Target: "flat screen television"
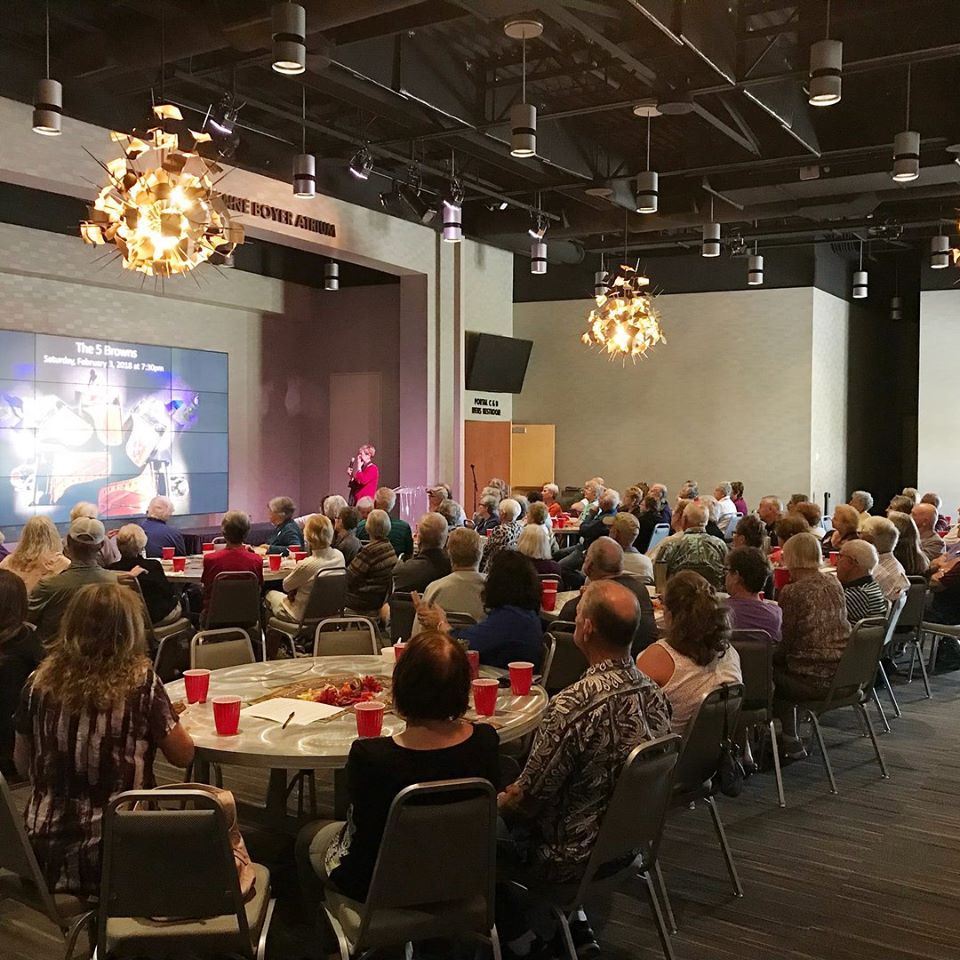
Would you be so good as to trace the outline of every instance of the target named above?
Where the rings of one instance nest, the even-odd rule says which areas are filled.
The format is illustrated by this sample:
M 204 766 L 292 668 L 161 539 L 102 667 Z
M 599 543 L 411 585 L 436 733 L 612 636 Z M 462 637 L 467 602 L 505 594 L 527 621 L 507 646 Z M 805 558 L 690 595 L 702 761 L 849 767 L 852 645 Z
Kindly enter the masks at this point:
M 481 333 L 468 333 L 466 340 L 466 387 L 470 390 L 519 394 L 522 390 L 533 341 Z

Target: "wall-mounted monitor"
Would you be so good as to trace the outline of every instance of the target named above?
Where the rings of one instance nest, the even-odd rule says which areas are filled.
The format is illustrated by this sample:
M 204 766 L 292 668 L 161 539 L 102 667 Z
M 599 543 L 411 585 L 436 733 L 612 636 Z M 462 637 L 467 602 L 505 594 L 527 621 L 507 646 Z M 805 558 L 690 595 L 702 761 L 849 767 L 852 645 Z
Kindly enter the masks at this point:
M 89 337 L 67 337 L 0 330 L 0 525 L 20 525 L 37 512 L 47 514 L 57 523 L 67 520 L 71 506 L 81 500 L 96 503 L 104 520 L 141 516 L 151 498 L 159 494 L 169 496 L 178 515 L 220 512 L 228 507 L 228 357 L 225 353 L 113 341 Z
M 465 355 L 466 386 L 468 390 L 509 393 L 521 393 L 533 341 L 481 333 L 467 333 Z

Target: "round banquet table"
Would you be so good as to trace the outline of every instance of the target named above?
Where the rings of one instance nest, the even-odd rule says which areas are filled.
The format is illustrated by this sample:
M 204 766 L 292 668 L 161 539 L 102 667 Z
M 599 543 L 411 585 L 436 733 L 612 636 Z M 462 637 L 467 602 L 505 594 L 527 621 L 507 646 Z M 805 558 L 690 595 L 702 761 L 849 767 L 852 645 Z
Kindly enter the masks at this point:
M 342 774 L 352 743 L 357 738 L 355 714 L 349 710 L 332 718 L 304 726 L 289 725 L 284 731 L 279 723 L 241 715 L 239 732 L 232 736 L 219 736 L 214 727 L 211 698 L 224 695 L 240 696 L 244 706 L 290 683 L 324 677 L 368 675 L 390 678 L 394 663 L 392 649 L 388 655 L 329 657 L 260 662 L 213 671 L 206 704 L 189 704 L 179 717 L 184 727 L 196 744 L 195 774 L 199 780 L 207 781 L 211 763 L 270 769 L 270 780 L 264 812 L 267 820 L 276 826 L 286 820 L 287 770 L 334 770 L 334 813 L 342 818 L 346 809 L 346 786 Z M 549 701 L 543 688 L 535 685 L 527 697 L 514 697 L 508 688 L 500 688 L 494 718 L 479 718 L 471 707 L 465 718 L 479 722 L 493 722 L 502 742 L 515 740 L 536 729 Z M 388 709 L 383 719 L 383 736 L 401 733 L 406 723 Z M 171 700 L 186 702 L 183 679 L 165 685 Z M 481 666 L 482 676 L 499 677 L 504 672 Z
M 203 570 L 203 560 L 202 555 L 186 557 L 185 571 L 181 572 L 173 572 L 171 560 L 160 560 L 165 576 L 170 583 L 182 587 L 188 584 L 200 584 Z M 270 582 L 281 581 L 293 570 L 296 565 L 292 558 L 284 557 L 279 571 L 272 571 L 269 567 L 268 561 L 264 559 L 262 575 L 264 582 Z

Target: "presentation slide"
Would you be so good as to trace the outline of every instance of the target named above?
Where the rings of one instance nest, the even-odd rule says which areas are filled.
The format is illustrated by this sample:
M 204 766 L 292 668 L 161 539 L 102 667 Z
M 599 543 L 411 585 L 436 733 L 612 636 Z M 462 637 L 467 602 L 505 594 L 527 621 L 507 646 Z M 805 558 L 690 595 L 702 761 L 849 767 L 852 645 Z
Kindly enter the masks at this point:
M 56 522 L 67 520 L 71 506 L 79 500 L 94 502 L 104 520 L 141 516 L 151 498 L 159 494 L 171 497 L 178 515 L 220 512 L 228 507 L 228 357 L 225 353 L 128 343 L 84 337 L 76 338 L 0 330 L 0 526 L 21 524 L 33 514 L 46 513 Z

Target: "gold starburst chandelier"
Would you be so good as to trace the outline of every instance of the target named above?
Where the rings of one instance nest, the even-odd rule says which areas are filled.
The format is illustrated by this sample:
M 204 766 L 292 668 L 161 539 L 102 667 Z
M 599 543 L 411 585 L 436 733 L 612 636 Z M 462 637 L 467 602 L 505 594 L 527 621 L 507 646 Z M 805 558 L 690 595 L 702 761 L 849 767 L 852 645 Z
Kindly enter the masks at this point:
M 654 305 L 654 295 L 650 289 L 650 279 L 637 272 L 637 268 L 622 264 L 604 290 L 598 290 L 595 308 L 588 317 L 589 329 L 580 337 L 583 343 L 606 352 L 609 359 L 644 358 L 651 347 L 666 340 L 660 325 L 660 313 Z
M 189 131 L 193 142 L 191 150 L 180 148 L 180 135 L 166 131 L 166 121 L 183 119 L 178 107 L 166 104 L 152 107 L 157 123 L 141 136 L 113 131 L 110 138 L 121 146 L 124 156 L 102 165 L 110 177 L 90 209 L 89 220 L 81 222 L 80 230 L 83 241 L 93 244 L 114 244 L 123 260 L 123 267 L 156 277 L 180 276 L 196 268 L 216 253 L 225 257 L 243 240 L 243 227 L 234 223 L 221 196 L 215 191 L 213 178 L 222 168 L 198 154 L 198 145 L 211 139 L 208 133 Z

